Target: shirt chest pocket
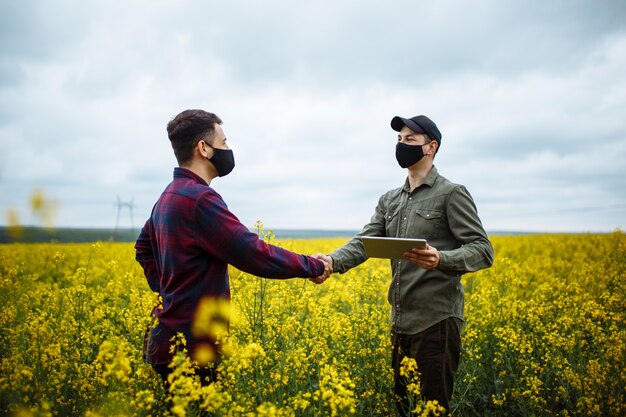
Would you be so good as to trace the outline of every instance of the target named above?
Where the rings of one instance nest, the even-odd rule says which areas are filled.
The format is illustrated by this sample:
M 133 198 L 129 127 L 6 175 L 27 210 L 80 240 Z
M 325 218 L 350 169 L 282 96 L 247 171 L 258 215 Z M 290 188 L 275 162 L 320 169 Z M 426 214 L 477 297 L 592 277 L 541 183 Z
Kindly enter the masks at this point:
M 392 237 L 396 237 L 399 231 L 400 222 L 399 217 L 400 207 L 396 207 L 389 210 L 385 214 L 385 226 L 386 236 Z
M 410 236 L 417 238 L 425 238 L 430 240 L 434 237 L 441 235 L 441 233 L 445 231 L 447 227 L 446 217 L 443 211 L 435 209 L 428 209 L 416 208 L 413 212 L 409 226 Z

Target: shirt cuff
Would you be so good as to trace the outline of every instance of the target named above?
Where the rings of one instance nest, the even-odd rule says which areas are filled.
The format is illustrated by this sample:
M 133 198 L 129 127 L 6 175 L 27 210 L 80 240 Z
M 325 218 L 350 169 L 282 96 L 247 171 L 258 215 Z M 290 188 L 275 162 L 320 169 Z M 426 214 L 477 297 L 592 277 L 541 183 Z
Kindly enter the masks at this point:
M 453 264 L 452 254 L 446 251 L 439 251 L 439 263 L 436 269 L 443 271 L 447 271 L 451 270 L 452 265 L 450 264 Z
M 332 255 L 332 254 L 327 255 L 332 259 L 332 268 L 334 273 L 344 273 L 343 269 L 342 271 L 342 266 L 341 262 L 337 257 Z

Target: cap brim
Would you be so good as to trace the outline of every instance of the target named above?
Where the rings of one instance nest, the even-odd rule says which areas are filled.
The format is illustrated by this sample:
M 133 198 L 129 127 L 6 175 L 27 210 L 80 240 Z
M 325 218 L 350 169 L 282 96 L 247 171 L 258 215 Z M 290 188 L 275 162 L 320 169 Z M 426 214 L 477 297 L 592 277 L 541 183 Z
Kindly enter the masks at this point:
M 405 126 L 417 133 L 426 133 L 418 124 L 411 120 L 397 116 L 392 119 L 391 124 L 392 129 L 399 132 Z

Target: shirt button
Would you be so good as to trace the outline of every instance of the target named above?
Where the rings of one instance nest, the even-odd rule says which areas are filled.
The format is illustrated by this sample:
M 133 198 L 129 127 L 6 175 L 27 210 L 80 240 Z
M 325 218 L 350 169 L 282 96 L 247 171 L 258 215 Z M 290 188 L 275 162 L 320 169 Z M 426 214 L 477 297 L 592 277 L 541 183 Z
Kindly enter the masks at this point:
M 412 197 L 409 197 L 409 200 L 412 200 Z
M 406 220 L 406 217 L 404 217 L 403 220 Z
M 431 214 L 426 214 L 426 217 L 429 217 L 430 215 Z

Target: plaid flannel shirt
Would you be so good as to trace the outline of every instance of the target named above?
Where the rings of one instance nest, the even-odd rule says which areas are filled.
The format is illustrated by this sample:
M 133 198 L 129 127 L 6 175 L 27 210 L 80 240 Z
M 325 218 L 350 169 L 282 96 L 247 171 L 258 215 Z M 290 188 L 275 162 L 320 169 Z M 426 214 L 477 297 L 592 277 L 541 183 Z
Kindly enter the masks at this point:
M 264 242 L 256 234 L 249 231 L 228 209 L 221 196 L 200 177 L 185 168 L 175 168 L 173 181 L 166 188 L 156 203 L 135 244 L 136 259 L 142 266 L 150 288 L 162 296 L 162 309 L 156 307 L 153 313 L 161 324 L 177 331 L 186 331 L 191 326 L 197 305 L 203 297 L 230 298 L 230 289 L 228 271 L 229 264 L 240 270 L 260 277 L 280 279 L 296 277 L 310 278 L 324 274 L 324 266 L 322 262 L 309 256 L 301 255 Z

